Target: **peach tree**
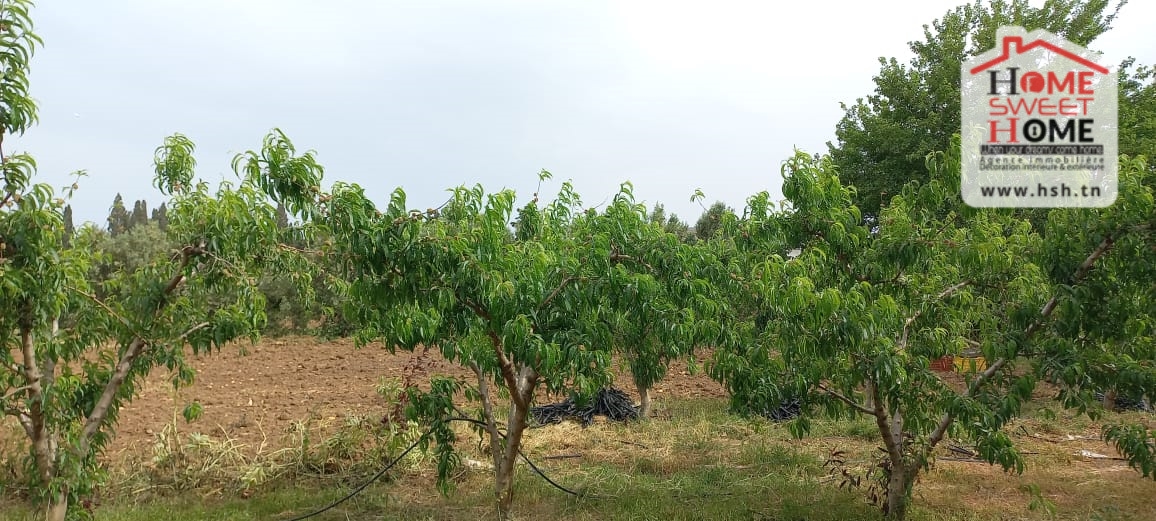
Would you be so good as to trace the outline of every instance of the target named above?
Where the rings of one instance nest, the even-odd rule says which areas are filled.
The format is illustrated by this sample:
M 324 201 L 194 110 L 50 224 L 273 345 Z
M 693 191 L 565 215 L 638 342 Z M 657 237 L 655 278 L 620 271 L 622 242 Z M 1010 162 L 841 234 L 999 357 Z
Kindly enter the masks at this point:
M 0 197 L 0 412 L 21 426 L 27 451 L 25 479 L 31 500 L 44 506 L 46 519 L 57 521 L 86 513 L 71 506 L 99 485 L 102 473 L 97 458 L 113 434 L 119 410 L 132 399 L 139 384 L 156 367 L 170 370 L 174 386 L 191 382 L 194 373 L 186 364 L 186 356 L 215 349 L 234 339 L 255 336 L 263 322 L 263 302 L 255 280 L 260 271 L 280 263 L 282 268 L 293 264 L 296 252 L 280 249 L 274 209 L 252 179 L 222 184 L 215 190 L 194 179 L 193 143 L 181 135 L 172 135 L 156 150 L 155 186 L 167 197 L 170 220 L 166 238 L 177 247 L 151 256 L 134 269 L 117 272 L 97 283 L 89 275 L 95 262 L 97 234 L 88 226 L 66 243 L 65 203 L 48 184 L 35 182 L 35 161 L 27 154 L 2 154 Z M 37 106 L 28 96 L 27 65 L 39 38 L 31 31 L 30 2 L 17 0 L 0 5 L 0 138 L 23 134 L 36 120 Z M 194 405 L 185 411 L 190 418 L 199 412 Z
M 1116 246 L 1126 243 L 1120 264 L 1133 266 L 1133 284 L 1150 288 L 1152 263 L 1137 266 L 1154 210 L 1151 191 L 1140 183 L 1145 171 L 1133 163 L 1121 170 L 1121 199 L 1109 209 L 1057 212 L 1046 243 L 1029 223 L 1010 211 L 968 208 L 959 201 L 958 140 L 950 152 L 929 157 L 930 182 L 906 186 L 881 213 L 877 227 L 867 227 L 852 201 L 853 191 L 841 184 L 828 158 L 814 158 L 800 153 L 785 163 L 783 191 L 789 203 L 774 211 L 763 197 L 753 197 L 744 217 L 723 229 L 749 267 L 744 280 L 760 298 L 747 298 L 771 317 L 749 344 L 725 344 L 712 362 L 712 373 L 728 387 L 734 400 L 755 409 L 788 396 L 806 396 L 804 414 L 790 424 L 795 435 L 806 435 L 813 415 L 821 412 L 836 417 L 863 415 L 873 419 L 884 450 L 878 489 L 884 511 L 893 518 L 904 518 L 917 476 L 933 462 L 935 449 L 948 435 L 970 441 L 984 458 L 1007 469 L 1022 470 L 1023 461 L 1003 427 L 1018 414 L 1044 372 L 1057 372 L 1057 357 L 1086 353 L 1071 342 L 1055 342 L 1053 315 L 1082 316 L 1087 300 L 1076 298 Z M 930 370 L 928 361 L 977 349 L 987 361 L 986 367 L 971 366 L 964 386 L 953 386 Z M 1152 367 L 1150 344 L 1132 351 L 1128 373 L 1136 375 Z M 1107 372 L 1088 369 L 1068 377 L 1078 390 L 1110 378 Z M 1143 297 L 1132 291 L 1136 299 L 1116 308 L 1116 326 L 1123 327 L 1136 312 Z M 783 251 L 801 245 L 797 258 L 784 258 Z M 1140 435 L 1130 430 L 1132 446 L 1141 447 Z
M 705 242 L 687 243 L 660 224 L 645 217 L 642 208 L 636 205 L 617 204 L 609 206 L 601 217 L 603 238 L 611 249 L 611 259 L 626 261 L 616 264 L 614 276 L 607 278 L 601 288 L 608 308 L 618 311 L 605 319 L 610 327 L 614 351 L 624 362 L 640 397 L 639 416 L 646 419 L 651 413 L 651 389 L 666 376 L 671 363 L 683 358 L 695 369 L 694 349 L 716 344 L 726 333 L 723 321 L 729 306 L 722 294 L 711 281 L 722 275 L 725 266 Z
M 1098 415 L 1101 409 L 1113 410 L 1116 396 L 1153 403 L 1156 399 L 1156 261 L 1156 207 L 1151 186 L 1156 185 L 1156 176 L 1143 158 L 1122 158 L 1120 198 L 1110 208 L 1057 210 L 1050 212 L 1041 264 L 1048 272 L 1063 297 L 1057 301 L 1056 320 L 1049 324 L 1048 337 L 1039 346 L 1041 375 L 1061 386 L 1059 398 L 1065 406 Z M 1144 425 L 1115 422 L 1106 425 L 1103 433 L 1106 440 L 1112 441 L 1133 467 L 1146 476 L 1156 477 L 1156 432 Z M 1077 252 L 1102 247 L 1110 251 L 1079 281 L 1066 272 L 1079 261 Z M 1102 403 L 1095 398 L 1101 392 L 1105 395 Z
M 657 261 L 647 249 L 667 239 L 665 232 L 649 224 L 644 206 L 635 202 L 628 182 L 603 212 L 583 208 L 570 183 L 564 183 L 552 202 L 540 205 L 537 196 L 517 209 L 513 190 L 487 193 L 481 186 L 452 188 L 449 200 L 439 208 L 409 209 L 404 190 L 396 189 L 385 207 L 379 210 L 358 185 L 336 182 L 328 193 L 318 191 L 321 171 L 293 170 L 292 145 L 283 137 L 239 159 L 242 169 L 262 179 L 267 192 L 306 222 L 332 237 L 336 264 L 343 266 L 348 283 L 346 315 L 357 328 L 355 337 L 360 345 L 378 341 L 391 350 L 432 349 L 475 374 L 471 382 L 435 376 L 427 393 L 410 388 L 408 414 L 431 423 L 437 445 L 440 485 L 447 491 L 449 472 L 458 461 L 450 421 L 471 416 L 455 399 L 462 396 L 476 405 L 480 433 L 487 438 L 493 463 L 497 512 L 504 520 L 512 515 L 515 467 L 535 393 L 589 395 L 609 382 L 612 345 L 625 320 L 669 318 L 672 325 L 664 337 L 683 347 L 704 329 L 685 326 L 693 317 L 669 302 L 643 313 L 662 284 L 676 284 L 680 300 L 693 301 L 695 292 L 704 292 L 703 282 L 675 260 Z M 662 353 L 637 356 L 633 367 L 661 363 Z M 509 408 L 504 421 L 497 414 L 503 403 Z M 649 379 L 662 373 L 649 367 Z M 551 177 L 543 170 L 540 180 Z
M 158 152 L 156 185 L 170 196 L 168 238 L 179 247 L 151 258 L 134 271 L 121 271 L 99 284 L 89 278 L 97 237 L 92 228 L 83 229 L 67 249 L 62 246 L 62 200 L 54 198 L 50 186 L 31 183 L 30 160 L 17 157 L 5 162 L 5 197 L 15 203 L 0 213 L 0 339 L 0 387 L 4 414 L 16 418 L 27 436 L 30 455 L 29 479 L 36 500 L 47 503 L 47 519 L 63 519 L 71 502 L 90 492 L 100 476 L 96 458 L 113 433 L 118 411 L 131 400 L 140 382 L 156 367 L 170 370 L 174 387 L 192 382 L 193 373 L 185 357 L 217 349 L 236 338 L 255 338 L 264 322 L 264 301 L 256 283 L 259 272 L 281 263 L 280 270 L 291 264 L 296 252 L 281 250 L 272 207 L 253 183 L 225 184 L 213 192 L 205 182 L 192 183 L 192 144 L 179 135 L 168 138 Z M 191 418 L 197 408 L 185 411 Z

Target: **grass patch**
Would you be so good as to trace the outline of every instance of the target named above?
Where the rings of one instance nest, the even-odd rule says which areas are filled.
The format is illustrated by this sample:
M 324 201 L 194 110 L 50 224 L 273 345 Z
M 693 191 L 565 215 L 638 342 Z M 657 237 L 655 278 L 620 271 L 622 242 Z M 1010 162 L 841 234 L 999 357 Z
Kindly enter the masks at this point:
M 843 438 L 874 443 L 878 443 L 880 439 L 879 430 L 874 420 L 863 415 L 859 415 L 854 418 L 840 421 L 820 420 L 813 422 L 812 426 L 811 437 L 818 438 Z
M 863 421 L 815 421 L 811 437 L 795 441 L 782 424 L 728 415 L 722 401 L 712 400 L 663 401 L 656 419 L 627 425 L 600 423 L 584 428 L 571 422 L 529 430 L 524 452 L 556 481 L 582 494 L 577 498 L 558 491 L 523 466 L 518 469 L 515 511 L 523 519 L 580 520 L 622 519 L 691 520 L 880 520 L 879 510 L 865 501 L 863 488 L 840 489 L 823 464 L 832 450 L 844 450 L 850 469 L 864 472 L 877 453 L 872 423 Z M 962 521 L 1007 519 L 1156 520 L 1155 485 L 1118 462 L 1074 457 L 1080 449 L 1112 454 L 1111 448 L 1089 434 L 1095 426 L 1085 421 L 1045 414 L 1028 416 L 1009 429 L 1027 459 L 1027 472 L 1019 477 L 984 463 L 943 460 L 918 483 L 910 518 L 919 521 Z M 366 426 L 349 421 L 328 438 L 311 441 L 312 450 L 294 455 L 313 471 L 285 472 L 270 476 L 261 486 L 241 490 L 237 476 L 217 476 L 191 486 L 143 493 L 112 483 L 95 513 L 98 518 L 132 521 L 282 520 L 318 509 L 344 494 L 357 484 L 350 476 L 365 477 L 379 462 L 358 455 L 375 446 L 383 453 L 397 450 L 350 430 Z M 434 490 L 434 471 L 428 460 L 416 460 L 386 482 L 370 486 L 364 493 L 315 519 L 321 520 L 394 519 L 473 520 L 492 517 L 493 484 L 488 469 L 466 466 L 454 477 L 455 490 L 446 498 Z M 489 461 L 467 428 L 463 428 L 458 442 L 463 458 L 477 462 Z M 1 521 L 40 519 L 20 503 L 0 503 Z M 131 473 L 113 471 L 113 479 L 136 486 L 153 469 L 147 465 Z M 165 469 L 171 470 L 174 450 L 184 450 L 182 464 L 196 463 L 206 455 L 170 444 Z M 241 472 L 256 459 L 242 459 L 232 472 Z M 342 471 L 331 475 L 323 470 L 328 464 Z M 1054 517 L 1045 509 L 1031 506 L 1054 506 Z

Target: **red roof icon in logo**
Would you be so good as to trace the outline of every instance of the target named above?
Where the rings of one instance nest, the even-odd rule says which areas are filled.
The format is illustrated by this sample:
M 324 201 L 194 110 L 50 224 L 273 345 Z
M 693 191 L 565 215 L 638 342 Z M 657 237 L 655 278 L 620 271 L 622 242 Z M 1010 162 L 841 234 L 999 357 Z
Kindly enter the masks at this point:
M 1014 54 L 1023 54 L 1038 48 L 1042 48 L 1056 53 L 1102 74 L 1108 74 L 1108 69 L 1096 63 L 1042 39 L 1037 39 L 1025 45 L 1021 36 L 1004 36 L 1003 41 L 1003 49 L 1001 55 L 969 70 L 971 74 L 976 74 L 1007 60 Z

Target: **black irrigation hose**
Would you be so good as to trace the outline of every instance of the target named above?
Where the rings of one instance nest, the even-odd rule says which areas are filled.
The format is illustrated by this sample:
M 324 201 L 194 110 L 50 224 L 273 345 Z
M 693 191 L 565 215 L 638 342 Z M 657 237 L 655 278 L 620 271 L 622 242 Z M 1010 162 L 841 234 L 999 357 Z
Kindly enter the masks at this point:
M 548 476 L 538 467 L 519 449 L 519 456 L 529 465 L 532 470 L 550 484 L 561 491 L 579 498 L 585 497 L 600 498 L 602 496 L 595 496 L 587 494 L 584 492 L 576 492 L 557 483 Z M 485 427 L 489 427 L 486 423 L 473 418 L 455 417 L 448 421 L 461 421 L 479 425 Z M 505 438 L 505 434 L 500 435 Z
M 397 457 L 368 480 L 343 497 L 316 511 L 289 519 L 284 521 L 302 521 L 319 515 L 332 509 L 355 496 L 377 480 L 398 463 L 421 442 L 433 432 L 431 428 L 416 440 Z M 601 498 L 604 496 L 595 496 L 584 493 L 576 492 L 555 482 L 540 469 L 519 449 L 519 454 L 532 470 L 550 484 L 561 491 L 579 498 L 586 497 Z M 488 425 L 484 422 L 472 418 L 454 417 L 448 421 L 462 421 L 484 426 Z M 501 434 L 504 439 L 506 434 Z
M 358 494 L 378 479 L 394 466 L 428 436 L 431 434 L 432 430 L 428 430 L 397 457 L 368 480 L 343 497 L 316 511 L 303 515 L 292 518 L 285 521 L 300 521 L 314 517 L 334 508 L 344 502 L 350 499 Z
M 1129 396 L 1120 395 L 1115 398 L 1114 408 L 1116 412 L 1135 411 L 1152 412 L 1154 408 L 1149 404 L 1144 401 L 1143 396 L 1136 397 L 1136 396 L 1129 397 Z M 1094 398 L 1102 404 L 1106 395 L 1102 392 L 1094 392 Z
M 585 428 L 593 423 L 594 416 L 604 416 L 610 420 L 620 422 L 633 420 L 639 418 L 639 410 L 626 393 L 613 387 L 600 389 L 589 404 L 581 406 L 571 398 L 561 402 L 531 408 L 530 415 L 534 420 L 536 427 L 554 423 L 559 423 L 569 418 L 577 418 Z

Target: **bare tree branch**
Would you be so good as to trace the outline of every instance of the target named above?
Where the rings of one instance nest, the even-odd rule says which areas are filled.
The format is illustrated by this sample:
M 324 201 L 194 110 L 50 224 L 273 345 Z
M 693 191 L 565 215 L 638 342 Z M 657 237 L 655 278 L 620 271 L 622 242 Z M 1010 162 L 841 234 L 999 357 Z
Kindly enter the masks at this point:
M 901 350 L 906 349 L 909 333 L 910 326 L 921 317 L 925 309 L 921 309 L 905 320 L 898 346 Z M 971 280 L 965 280 L 947 288 L 940 293 L 930 302 L 926 305 L 934 304 L 946 298 L 961 289 L 971 284 Z
M 517 388 L 517 379 L 514 370 L 513 363 L 505 353 L 501 339 L 496 332 L 487 328 L 492 347 L 499 364 L 501 374 L 509 389 L 513 390 Z M 469 299 L 455 292 L 456 297 L 476 314 L 481 318 L 488 321 L 492 319 L 491 316 L 485 308 Z M 520 400 L 515 392 L 511 397 L 515 401 Z
M 3 397 L 0 397 L 0 402 L 3 402 L 22 392 L 31 390 L 32 388 L 29 384 L 24 386 L 13 389 L 5 394 Z
M 257 284 L 254 278 L 245 273 L 245 271 L 230 261 L 211 252 L 203 251 L 201 253 L 216 261 L 221 263 L 224 267 L 225 272 L 239 279 L 245 280 L 252 285 Z
M 18 421 L 24 429 L 27 436 L 32 439 L 35 432 L 29 415 L 27 411 L 13 410 L 9 410 L 8 413 L 16 417 Z
M 10 365 L 0 366 L 1 367 L 9 372 L 18 378 L 23 378 L 24 376 L 22 369 L 16 364 L 14 363 Z
M 119 360 L 113 373 L 106 384 L 100 396 L 87 417 L 79 439 L 80 454 L 87 454 L 93 437 L 101 427 L 110 407 L 137 358 L 141 355 L 149 344 L 143 337 L 138 336 L 131 341 Z M 182 258 L 176 272 L 162 290 L 162 298 L 153 313 L 160 312 L 167 304 L 168 298 L 185 280 L 184 271 L 194 257 L 205 253 L 204 240 L 197 246 L 187 246 L 181 250 Z
M 537 309 L 540 310 L 546 306 L 570 283 L 578 279 L 577 277 L 571 276 L 567 276 L 562 281 L 538 306 Z
M 515 403 L 520 403 L 520 396 L 515 392 L 517 388 L 517 378 L 514 369 L 514 364 L 506 354 L 500 337 L 493 330 L 489 330 L 488 335 L 491 341 L 492 347 L 499 364 L 501 374 L 509 389 L 512 391 L 511 398 Z
M 1115 238 L 1108 234 L 1078 267 L 1073 277 L 1076 282 L 1082 281 L 1098 259 L 1105 255 L 1114 244 Z M 990 365 L 971 382 L 965 395 L 972 398 L 979 389 L 984 384 L 1006 365 L 1007 359 L 1001 357 Z M 1058 295 L 1053 295 L 1041 310 L 1038 319 L 1028 326 L 1024 332 L 1024 341 L 1029 338 L 1042 328 L 1045 321 L 1054 311 L 1058 303 Z M 928 440 L 928 446 L 932 448 L 942 440 L 954 419 L 953 415 L 946 413 L 942 418 Z
M 840 393 L 827 387 L 819 383 L 818 388 L 833 397 L 838 399 L 851 407 L 858 412 L 868 415 L 874 416 L 877 412 L 863 405 Z
M 51 434 L 44 415 L 43 375 L 41 372 L 36 354 L 35 341 L 31 328 L 27 323 L 20 326 L 21 348 L 24 364 L 24 374 L 27 388 L 29 407 L 27 413 L 18 417 L 27 418 L 27 422 L 22 422 L 33 446 L 33 452 L 41 484 L 46 487 L 51 481 L 55 473 L 55 452 Z
M 490 435 L 490 443 L 491 453 L 496 469 L 499 465 L 501 460 L 501 452 L 500 435 L 493 412 L 493 405 L 488 380 L 476 362 L 471 362 L 470 367 L 474 372 L 478 379 L 479 385 L 479 393 L 482 399 L 483 413 L 485 424 L 484 428 Z
M 108 313 L 119 321 L 131 331 L 133 328 L 132 324 L 125 318 L 114 310 L 95 295 L 81 290 L 80 289 L 70 285 L 66 285 L 65 288 L 85 297 L 102 308 Z
M 2 168 L 7 165 L 8 159 L 3 153 L 3 148 L 2 148 L 4 137 L 3 132 L 0 130 L 0 174 L 2 174 L 6 185 L 9 185 L 6 169 Z M 0 209 L 4 208 L 13 197 L 15 192 L 6 190 L 3 199 L 0 199 Z M 0 251 L 0 255 L 4 252 Z
M 624 261 L 632 261 L 640 264 L 652 271 L 656 271 L 654 267 L 648 263 L 642 260 L 632 256 L 619 253 L 617 250 L 613 250 L 608 259 L 613 262 Z
M 190 328 L 180 335 L 179 334 L 178 340 L 183 341 L 191 334 L 199 330 L 212 325 L 208 322 L 202 322 Z
M 277 247 L 284 250 L 296 253 L 307 254 L 320 255 L 324 253 L 323 251 L 297 247 L 287 244 L 283 243 L 279 243 Z

